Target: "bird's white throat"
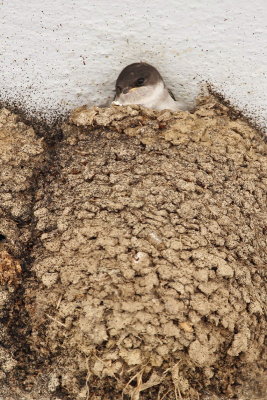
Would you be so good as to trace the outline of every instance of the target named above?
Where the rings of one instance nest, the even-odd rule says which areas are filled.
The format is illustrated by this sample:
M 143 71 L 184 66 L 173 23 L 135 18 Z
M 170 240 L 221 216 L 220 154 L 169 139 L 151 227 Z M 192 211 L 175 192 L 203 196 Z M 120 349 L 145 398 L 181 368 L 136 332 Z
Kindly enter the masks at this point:
M 121 93 L 120 95 L 115 98 L 114 104 L 121 105 L 138 104 L 151 109 L 158 110 L 168 109 L 174 111 L 187 109 L 187 107 L 184 103 L 180 102 L 176 102 L 170 95 L 168 91 L 164 85 L 163 81 L 160 81 L 154 85 L 150 85 L 144 86 L 131 90 L 125 94 Z

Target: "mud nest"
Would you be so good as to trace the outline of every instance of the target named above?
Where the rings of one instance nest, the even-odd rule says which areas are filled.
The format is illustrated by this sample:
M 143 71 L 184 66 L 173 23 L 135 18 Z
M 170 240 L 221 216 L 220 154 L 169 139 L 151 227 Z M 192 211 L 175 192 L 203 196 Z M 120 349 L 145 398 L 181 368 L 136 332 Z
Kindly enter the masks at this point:
M 2 390 L 5 399 L 96 399 L 170 400 L 177 399 L 265 399 L 266 348 L 264 342 L 266 332 L 267 192 L 267 146 L 260 134 L 241 119 L 232 119 L 230 110 L 211 97 L 201 100 L 195 113 L 162 111 L 156 112 L 136 106 L 101 108 L 81 108 L 73 112 L 68 123 L 63 126 L 63 139 L 52 143 L 48 135 L 40 138 L 5 109 L 0 114 L 1 165 L 0 210 L 0 250 L 19 258 L 23 268 L 21 285 L 12 286 L 13 281 L 1 282 L 0 300 L 3 325 L 0 359 Z

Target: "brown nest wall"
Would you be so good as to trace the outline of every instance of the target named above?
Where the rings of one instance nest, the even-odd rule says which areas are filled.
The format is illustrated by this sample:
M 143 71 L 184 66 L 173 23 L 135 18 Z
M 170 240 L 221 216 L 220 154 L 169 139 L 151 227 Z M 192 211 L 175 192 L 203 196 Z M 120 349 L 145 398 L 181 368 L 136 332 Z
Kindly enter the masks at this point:
M 194 114 L 186 113 L 155 112 L 138 107 L 82 108 L 75 111 L 63 129 L 63 140 L 53 145 L 35 135 L 32 129 L 17 121 L 14 115 L 5 110 L 0 113 L 1 166 L 0 209 L 1 214 L 0 297 L 3 326 L 0 353 L 2 392 L 6 399 L 96 399 L 211 399 L 220 398 L 264 399 L 266 358 L 264 342 L 266 331 L 266 304 L 267 162 L 267 146 L 260 134 L 241 119 L 231 120 L 229 109 L 210 96 L 200 102 Z

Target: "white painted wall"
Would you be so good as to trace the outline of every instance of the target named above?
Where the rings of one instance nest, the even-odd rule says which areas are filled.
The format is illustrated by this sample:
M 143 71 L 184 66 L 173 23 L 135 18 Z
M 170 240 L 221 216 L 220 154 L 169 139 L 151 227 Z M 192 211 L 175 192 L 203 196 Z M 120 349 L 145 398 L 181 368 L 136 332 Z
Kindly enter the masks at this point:
M 267 116 L 266 81 L 267 63 L 266 47 L 267 43 L 267 9 L 266 0 L 124 0 L 0 0 L 0 100 L 18 102 L 31 113 L 37 111 L 48 119 L 73 107 L 85 103 L 101 105 L 111 97 L 114 82 L 121 69 L 129 63 L 142 60 L 153 64 L 158 68 L 175 94 L 192 100 L 198 91 L 202 81 L 209 81 L 236 106 L 266 129 Z

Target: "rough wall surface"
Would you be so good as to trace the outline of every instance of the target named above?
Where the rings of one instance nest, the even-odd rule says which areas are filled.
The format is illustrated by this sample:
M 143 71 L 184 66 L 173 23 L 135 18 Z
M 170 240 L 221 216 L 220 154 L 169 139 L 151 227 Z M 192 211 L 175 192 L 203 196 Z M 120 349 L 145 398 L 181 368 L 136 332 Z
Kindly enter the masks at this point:
M 265 399 L 266 389 L 263 372 L 266 367 L 266 348 L 264 342 L 266 331 L 266 273 L 267 184 L 266 145 L 261 136 L 243 121 L 231 119 L 229 110 L 211 98 L 203 100 L 194 114 L 183 112 L 173 114 L 167 111 L 157 113 L 137 107 L 123 107 L 80 109 L 73 113 L 69 124 L 64 124 L 62 141 L 52 143 L 34 136 L 33 130 L 16 121 L 13 115 L 3 110 L 0 116 L 3 154 L 2 163 L 5 176 L 18 181 L 17 186 L 4 183 L 1 187 L 1 197 L 10 201 L 1 205 L 2 218 L 0 272 L 2 322 L 0 359 L 2 384 L 0 393 L 5 400 L 21 399 L 122 399 L 145 400 L 182 398 L 191 399 Z M 18 157 L 15 149 L 24 145 L 24 151 Z M 11 128 L 15 139 L 6 143 Z M 21 168 L 30 155 L 29 169 Z
M 115 80 L 121 68 L 129 63 L 141 60 L 149 62 L 158 67 L 176 96 L 191 100 L 195 97 L 203 80 L 208 81 L 229 100 L 247 115 L 252 116 L 255 121 L 266 128 L 267 108 L 266 52 L 267 32 L 266 27 L 267 13 L 265 0 L 248 1 L 234 2 L 230 0 L 224 0 L 220 2 L 209 0 L 200 1 L 196 0 L 169 0 L 167 3 L 161 0 L 136 1 L 102 0 L 95 1 L 81 0 L 57 0 L 41 2 L 34 0 L 23 2 L 19 0 L 7 1 L 0 1 L 0 38 L 1 44 L 0 67 L 0 100 L 14 101 L 34 114 L 36 111 L 49 118 L 82 104 L 99 105 L 111 98 Z

